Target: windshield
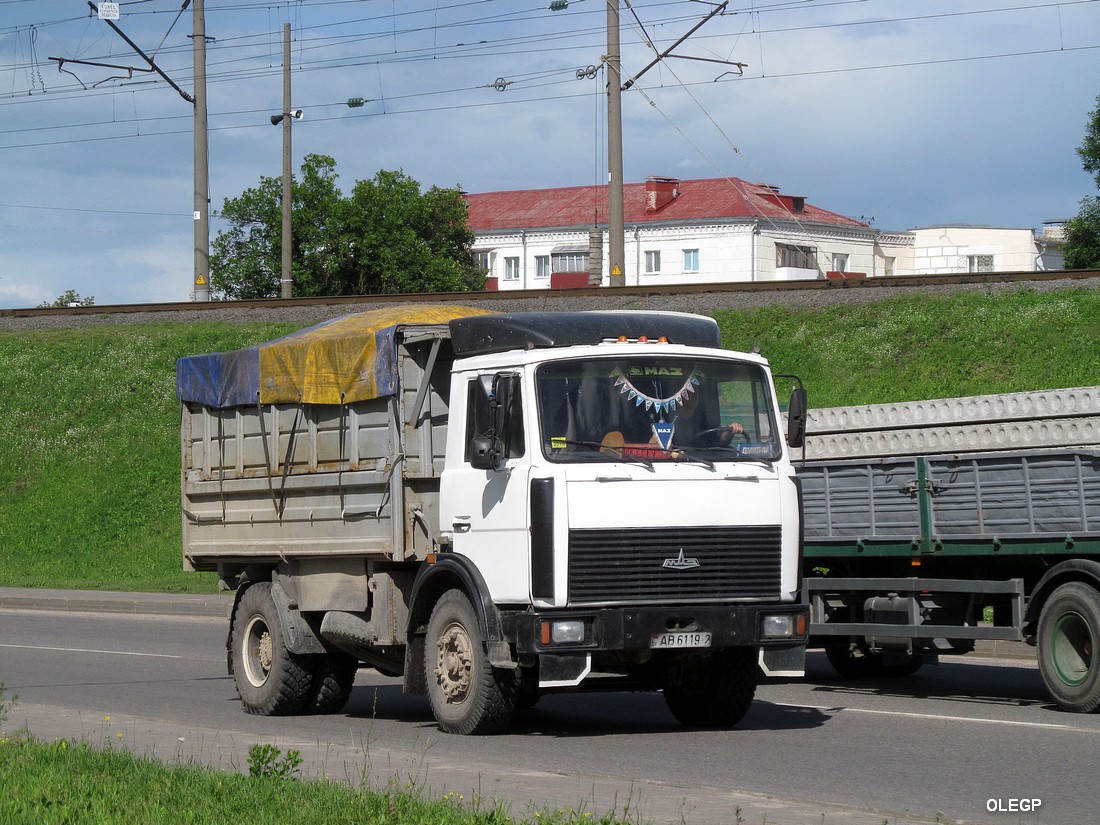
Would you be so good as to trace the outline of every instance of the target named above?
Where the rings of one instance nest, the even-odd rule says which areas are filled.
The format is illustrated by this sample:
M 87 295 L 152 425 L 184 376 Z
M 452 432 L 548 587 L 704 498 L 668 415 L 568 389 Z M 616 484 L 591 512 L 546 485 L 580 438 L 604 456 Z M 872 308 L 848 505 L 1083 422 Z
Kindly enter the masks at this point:
M 545 455 L 551 460 L 566 462 L 622 460 L 662 461 L 777 460 L 781 454 L 765 370 L 755 364 L 708 359 L 642 355 L 626 358 L 573 360 L 542 365 L 536 373 L 540 435 Z

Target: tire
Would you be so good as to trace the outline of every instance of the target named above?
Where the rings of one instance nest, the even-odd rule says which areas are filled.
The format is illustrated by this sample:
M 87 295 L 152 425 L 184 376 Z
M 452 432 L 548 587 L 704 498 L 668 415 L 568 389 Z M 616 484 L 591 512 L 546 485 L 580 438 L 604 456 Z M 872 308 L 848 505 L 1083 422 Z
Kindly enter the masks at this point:
M 837 642 L 832 642 L 825 646 L 826 658 L 841 677 L 849 679 L 903 678 L 914 675 L 924 664 L 920 658 L 910 655 L 908 661 L 891 664 L 884 664 L 882 653 L 870 652 L 863 641 L 855 642 L 846 638 Z
M 300 711 L 311 695 L 313 668 L 309 657 L 292 653 L 286 648 L 277 608 L 271 596 L 270 582 L 260 582 L 249 587 L 242 596 L 235 611 L 231 640 L 232 671 L 239 696 L 246 711 L 256 715 L 268 716 L 289 715 Z
M 311 692 L 303 708 L 303 712 L 311 714 L 334 714 L 341 711 L 350 697 L 359 663 L 357 658 L 342 651 L 316 655 Z
M 663 691 L 666 704 L 675 718 L 685 726 L 703 728 L 727 728 L 736 725 L 747 713 L 753 701 L 759 676 L 756 648 L 733 648 L 694 658 L 684 669 L 676 683 L 666 685 Z
M 515 671 L 499 670 L 492 667 L 485 650 L 476 613 L 465 594 L 457 590 L 449 590 L 443 594 L 433 609 L 428 625 L 425 649 L 425 670 L 430 704 L 437 723 L 444 732 L 455 734 L 485 734 L 500 731 L 510 722 L 517 705 L 517 677 Z
M 1100 705 L 1100 666 L 1096 654 L 1096 643 L 1100 633 L 1100 591 L 1082 582 L 1072 582 L 1057 587 L 1043 607 L 1040 615 L 1037 646 L 1040 671 L 1049 693 L 1059 707 L 1066 711 L 1086 713 L 1095 711 Z

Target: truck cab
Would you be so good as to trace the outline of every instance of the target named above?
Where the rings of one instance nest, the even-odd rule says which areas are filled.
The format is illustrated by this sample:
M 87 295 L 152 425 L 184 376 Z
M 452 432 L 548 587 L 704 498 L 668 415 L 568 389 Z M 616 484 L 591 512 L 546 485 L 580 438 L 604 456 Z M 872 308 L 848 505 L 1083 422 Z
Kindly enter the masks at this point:
M 500 630 L 507 652 L 494 666 L 518 668 L 520 689 L 530 700 L 544 692 L 582 687 L 663 688 L 674 713 L 689 724 L 733 724 L 748 709 L 759 668 L 772 675 L 802 675 L 805 614 L 800 602 L 799 495 L 768 365 L 761 356 L 721 350 L 714 321 L 693 315 L 612 312 L 524 317 L 489 315 L 451 321 L 455 357 L 449 392 L 452 434 L 462 425 L 465 437 L 449 439 L 440 492 L 441 559 L 477 572 L 485 597 L 500 615 Z

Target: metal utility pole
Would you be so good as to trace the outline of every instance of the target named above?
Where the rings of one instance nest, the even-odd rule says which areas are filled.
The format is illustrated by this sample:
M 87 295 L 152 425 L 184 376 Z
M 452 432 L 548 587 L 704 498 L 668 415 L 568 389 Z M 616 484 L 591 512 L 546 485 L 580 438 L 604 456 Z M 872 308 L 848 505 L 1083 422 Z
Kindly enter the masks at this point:
M 291 108 L 291 45 L 290 24 L 285 22 L 283 34 L 283 110 L 282 117 L 283 137 L 282 160 L 282 223 L 281 266 L 281 298 L 292 298 L 292 216 L 291 125 L 294 118 Z
M 210 301 L 209 280 L 209 194 L 208 137 L 206 82 L 206 41 L 204 17 L 204 0 L 193 0 L 194 135 L 193 141 L 194 161 L 194 265 L 193 280 L 194 302 L 206 302 Z
M 607 0 L 607 53 L 606 58 L 608 70 L 607 86 L 608 100 L 608 159 L 609 187 L 608 210 L 609 256 L 609 284 L 612 288 L 625 286 L 625 227 L 623 193 L 622 123 L 621 98 L 622 87 L 619 18 L 619 0 Z

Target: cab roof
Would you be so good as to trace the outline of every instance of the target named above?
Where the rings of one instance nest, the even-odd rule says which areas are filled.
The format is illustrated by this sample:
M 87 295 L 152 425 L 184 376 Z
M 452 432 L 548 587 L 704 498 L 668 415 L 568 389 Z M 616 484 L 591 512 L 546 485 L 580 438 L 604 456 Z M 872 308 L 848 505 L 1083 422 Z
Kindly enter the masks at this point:
M 585 311 L 581 312 L 540 312 L 491 314 L 454 318 L 448 322 L 455 356 L 460 358 L 519 349 L 552 348 L 597 344 L 624 336 L 629 339 L 665 337 L 670 343 L 709 348 L 721 348 L 721 337 L 716 320 L 705 316 L 673 312 L 643 311 Z

